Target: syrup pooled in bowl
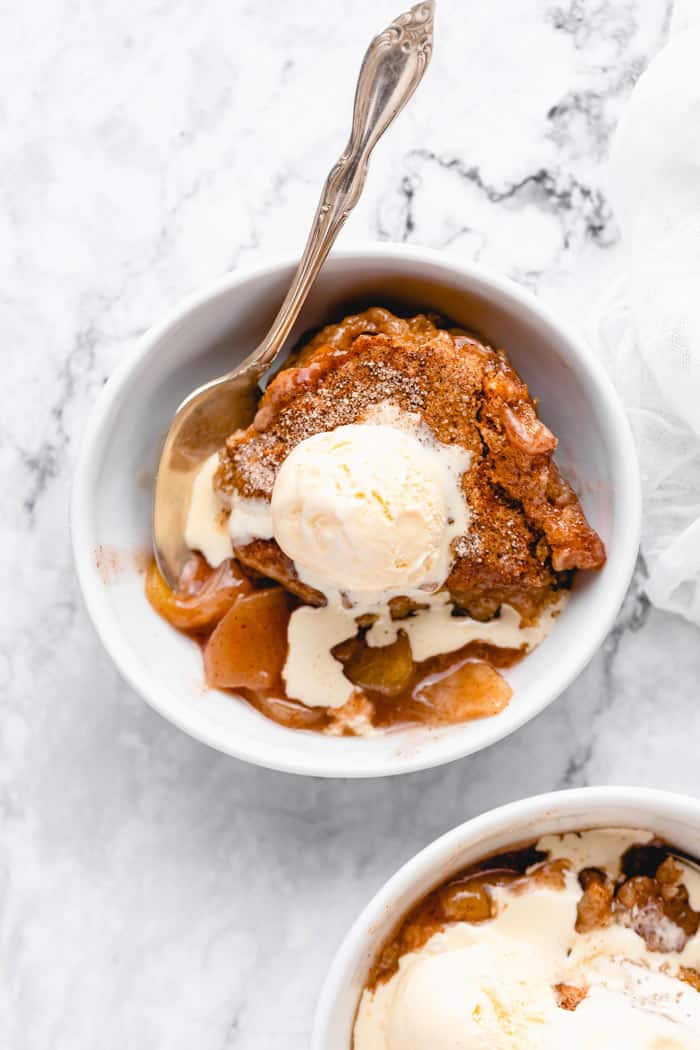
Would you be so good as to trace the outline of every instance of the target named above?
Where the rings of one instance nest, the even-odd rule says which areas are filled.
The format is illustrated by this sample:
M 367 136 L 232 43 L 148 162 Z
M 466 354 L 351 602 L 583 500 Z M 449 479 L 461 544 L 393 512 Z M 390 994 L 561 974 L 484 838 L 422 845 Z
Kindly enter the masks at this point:
M 496 714 L 506 706 L 513 692 L 499 672 L 520 660 L 523 653 L 475 642 L 457 651 L 417 663 L 412 658 L 406 636 L 400 633 L 396 642 L 384 647 L 370 647 L 359 637 L 336 647 L 333 652 L 356 689 L 349 703 L 340 709 L 312 708 L 287 696 L 282 675 L 287 649 L 287 627 L 292 610 L 300 601 L 269 581 L 251 581 L 232 558 L 214 570 L 196 553 L 186 566 L 178 590 L 170 591 L 153 560 L 146 575 L 146 595 L 156 611 L 175 627 L 192 637 L 203 649 L 206 686 L 239 694 L 265 715 L 287 728 L 320 730 L 340 735 L 352 735 L 358 718 L 369 718 L 373 726 L 383 729 L 412 724 L 447 725 Z

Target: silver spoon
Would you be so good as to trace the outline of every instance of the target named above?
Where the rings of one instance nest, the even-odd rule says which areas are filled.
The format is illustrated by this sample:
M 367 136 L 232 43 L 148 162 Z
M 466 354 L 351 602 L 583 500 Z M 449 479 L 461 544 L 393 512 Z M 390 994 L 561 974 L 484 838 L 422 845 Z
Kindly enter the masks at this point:
M 258 381 L 277 359 L 317 275 L 350 211 L 356 205 L 364 186 L 370 154 L 383 133 L 412 96 L 426 69 L 432 52 L 434 0 L 426 0 L 398 17 L 390 26 L 372 40 L 363 60 L 356 89 L 351 133 L 346 149 L 327 177 L 306 245 L 288 292 L 268 332 L 258 347 L 232 372 L 195 390 L 179 407 L 165 439 L 156 481 L 153 520 L 153 547 L 158 567 L 169 586 L 174 587 L 190 554 L 184 538 L 193 481 L 204 459 L 222 447 L 228 435 L 251 423 L 259 394 Z

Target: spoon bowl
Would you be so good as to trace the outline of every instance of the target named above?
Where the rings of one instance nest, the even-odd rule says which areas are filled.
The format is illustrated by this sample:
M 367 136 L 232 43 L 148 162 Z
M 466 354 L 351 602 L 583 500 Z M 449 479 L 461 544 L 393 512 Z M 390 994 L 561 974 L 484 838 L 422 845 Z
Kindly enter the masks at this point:
M 171 587 L 175 586 L 191 552 L 185 541 L 185 533 L 193 483 L 204 460 L 221 448 L 234 431 L 248 426 L 254 415 L 259 393 L 257 383 L 247 370 L 240 369 L 225 377 L 208 382 L 188 396 L 180 406 L 171 424 L 162 449 L 154 493 L 153 549 L 161 573 Z

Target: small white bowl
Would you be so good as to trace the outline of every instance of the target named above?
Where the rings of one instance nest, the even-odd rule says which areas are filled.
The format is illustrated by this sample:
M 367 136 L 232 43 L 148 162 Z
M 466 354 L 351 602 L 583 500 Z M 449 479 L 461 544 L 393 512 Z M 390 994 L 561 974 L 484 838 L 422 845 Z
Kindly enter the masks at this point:
M 290 339 L 364 304 L 399 304 L 410 310 L 433 309 L 478 332 L 489 342 L 505 349 L 539 400 L 542 418 L 560 438 L 558 461 L 579 492 L 588 517 L 607 545 L 608 560 L 602 572 L 578 575 L 570 603 L 547 640 L 508 674 L 515 696 L 499 716 L 439 730 L 413 728 L 368 738 L 329 738 L 311 732 L 286 730 L 231 695 L 204 688 L 201 655 L 196 645 L 159 618 L 147 604 L 135 555 L 149 548 L 152 488 L 161 442 L 177 405 L 193 388 L 233 367 L 261 339 L 290 281 L 295 261 L 274 262 L 247 273 L 229 275 L 188 300 L 144 337 L 107 383 L 96 404 L 85 433 L 73 493 L 72 524 L 75 561 L 87 608 L 101 639 L 125 678 L 156 710 L 191 735 L 224 752 L 259 765 L 300 774 L 335 777 L 361 777 L 391 775 L 441 765 L 490 745 L 531 719 L 560 694 L 589 661 L 610 628 L 626 592 L 636 559 L 640 525 L 640 485 L 633 443 L 623 409 L 603 369 L 580 338 L 524 289 L 475 265 L 446 260 L 434 251 L 382 244 L 334 254 L 326 263 Z
M 496 809 L 463 824 L 433 842 L 404 865 L 372 899 L 347 934 L 331 966 L 318 1003 L 310 1050 L 351 1050 L 354 1019 L 373 962 L 403 915 L 435 888 L 481 858 L 507 848 L 536 840 L 543 835 L 605 827 L 625 827 L 651 831 L 692 855 L 700 856 L 700 800 L 652 789 L 601 787 L 555 792 L 521 800 Z

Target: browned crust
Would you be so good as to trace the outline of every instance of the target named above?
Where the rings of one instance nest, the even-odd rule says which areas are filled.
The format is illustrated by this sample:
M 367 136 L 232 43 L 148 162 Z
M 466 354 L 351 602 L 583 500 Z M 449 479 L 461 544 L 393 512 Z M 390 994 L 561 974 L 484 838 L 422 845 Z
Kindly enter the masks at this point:
M 538 418 L 535 402 L 502 351 L 495 351 L 462 332 L 440 328 L 424 314 L 405 320 L 377 307 L 321 331 L 298 353 L 293 363 L 270 382 L 252 426 L 228 439 L 216 483 L 224 498 L 235 489 L 244 496 L 269 499 L 278 467 L 294 446 L 313 434 L 361 420 L 369 407 L 388 400 L 405 411 L 418 413 L 440 442 L 458 444 L 472 452 L 472 464 L 462 481 L 471 516 L 469 533 L 455 543 L 456 560 L 446 586 L 457 604 L 478 618 L 489 619 L 504 601 L 517 607 L 525 621 L 532 621 L 558 588 L 569 585 L 571 570 L 600 568 L 606 559 L 603 543 L 587 522 L 577 496 L 551 460 L 558 441 Z M 257 541 L 235 552 L 241 563 L 278 581 L 307 602 L 319 604 L 323 597 L 299 581 L 291 564 L 274 541 Z

